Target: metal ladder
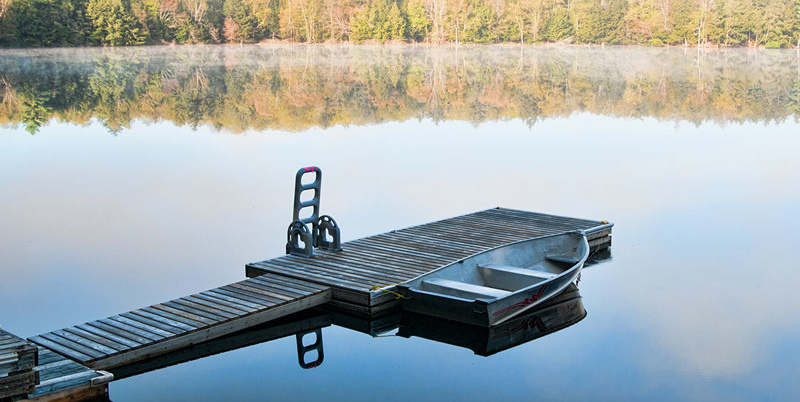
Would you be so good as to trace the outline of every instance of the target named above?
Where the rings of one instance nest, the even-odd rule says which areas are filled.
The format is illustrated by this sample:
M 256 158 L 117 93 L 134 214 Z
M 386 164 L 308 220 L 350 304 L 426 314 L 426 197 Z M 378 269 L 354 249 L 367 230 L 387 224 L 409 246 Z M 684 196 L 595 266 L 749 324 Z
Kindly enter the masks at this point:
M 314 248 L 319 248 L 325 250 L 342 251 L 340 230 L 335 220 L 327 215 L 319 216 L 320 206 L 320 197 L 322 177 L 322 172 L 320 168 L 313 166 L 299 169 L 296 174 L 294 198 L 293 219 L 287 230 L 287 236 L 286 253 L 297 256 L 314 257 Z M 315 174 L 314 182 L 303 184 L 302 179 L 305 174 Z M 301 200 L 301 194 L 306 191 L 314 191 L 313 197 L 304 201 Z M 311 208 L 311 214 L 303 218 L 299 218 L 302 210 Z M 312 226 L 310 231 L 307 225 L 310 223 Z

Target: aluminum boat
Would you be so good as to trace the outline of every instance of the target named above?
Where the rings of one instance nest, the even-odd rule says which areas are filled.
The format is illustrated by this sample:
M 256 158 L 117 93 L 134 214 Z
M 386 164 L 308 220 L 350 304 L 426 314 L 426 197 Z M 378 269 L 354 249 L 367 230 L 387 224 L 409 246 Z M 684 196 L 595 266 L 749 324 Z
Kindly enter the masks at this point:
M 589 246 L 584 232 L 576 231 L 524 240 L 481 252 L 421 276 L 397 286 L 405 310 L 475 325 L 489 327 L 501 324 L 527 311 L 546 300 L 556 296 L 577 278 L 589 254 Z

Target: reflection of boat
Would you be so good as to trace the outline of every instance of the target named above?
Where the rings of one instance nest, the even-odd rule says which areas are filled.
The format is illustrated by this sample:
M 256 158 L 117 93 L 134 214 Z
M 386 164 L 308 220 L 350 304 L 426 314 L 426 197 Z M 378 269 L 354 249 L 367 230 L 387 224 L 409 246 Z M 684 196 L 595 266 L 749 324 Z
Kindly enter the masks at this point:
M 577 277 L 589 254 L 589 245 L 583 232 L 570 232 L 521 241 L 479 253 L 416 278 L 405 284 L 398 285 L 399 292 L 403 295 L 402 305 L 405 310 L 481 326 L 492 326 L 502 324 L 561 292 Z
M 499 325 L 487 328 L 452 321 L 448 321 L 416 313 L 404 313 L 398 336 L 409 337 L 414 336 L 467 348 L 482 356 L 488 356 L 566 328 L 580 321 L 586 316 L 581 297 L 576 286 L 570 284 L 565 291 L 530 310 Z

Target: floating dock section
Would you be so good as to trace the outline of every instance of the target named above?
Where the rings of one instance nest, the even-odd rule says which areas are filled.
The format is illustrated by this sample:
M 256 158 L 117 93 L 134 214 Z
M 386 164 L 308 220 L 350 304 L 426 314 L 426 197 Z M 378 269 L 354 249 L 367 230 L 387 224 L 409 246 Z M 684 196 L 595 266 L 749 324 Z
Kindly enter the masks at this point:
M 313 259 L 289 255 L 246 265 L 246 276 L 251 277 L 267 274 L 275 274 L 317 283 L 332 288 L 333 306 L 369 316 L 378 315 L 397 307 L 397 296 L 392 291 L 393 286 L 488 249 L 535 237 L 580 230 L 586 231 L 592 252 L 610 247 L 613 223 L 564 217 L 503 208 L 496 208 L 342 243 L 343 251 L 319 250 Z

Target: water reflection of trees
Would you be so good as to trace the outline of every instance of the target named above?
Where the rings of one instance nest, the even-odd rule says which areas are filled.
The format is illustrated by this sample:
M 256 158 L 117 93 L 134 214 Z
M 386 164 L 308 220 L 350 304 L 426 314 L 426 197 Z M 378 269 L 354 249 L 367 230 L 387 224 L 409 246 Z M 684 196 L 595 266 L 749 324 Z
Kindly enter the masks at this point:
M 672 49 L 630 49 L 488 47 L 436 48 L 370 48 L 339 46 L 220 46 L 212 47 L 6 51 L 0 61 L 0 124 L 23 124 L 31 133 L 51 119 L 79 123 L 97 119 L 115 133 L 135 120 L 166 120 L 193 127 L 208 125 L 237 132 L 249 129 L 303 130 L 312 126 L 359 125 L 426 117 L 435 121 L 454 119 L 475 122 L 519 118 L 531 125 L 538 119 L 584 112 L 620 117 L 642 117 L 699 122 L 779 121 L 800 116 L 800 55 L 793 51 L 726 50 L 701 52 Z

